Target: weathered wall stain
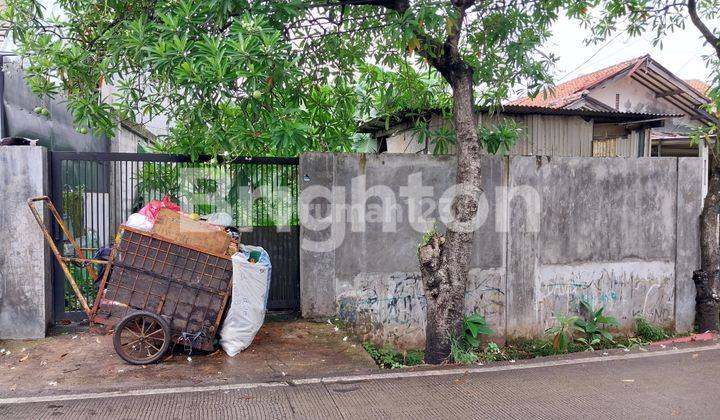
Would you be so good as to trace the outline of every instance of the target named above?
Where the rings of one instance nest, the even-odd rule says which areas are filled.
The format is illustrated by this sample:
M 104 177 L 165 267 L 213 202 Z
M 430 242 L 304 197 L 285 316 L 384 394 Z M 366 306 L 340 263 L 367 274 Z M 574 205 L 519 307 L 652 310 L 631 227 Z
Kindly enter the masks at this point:
M 388 343 L 403 348 L 418 348 L 424 346 L 426 303 L 420 273 L 414 272 L 398 272 L 396 273 L 362 273 L 356 276 L 352 284 L 345 284 L 339 287 L 340 292 L 337 297 L 337 313 L 340 320 L 363 339 L 383 343 Z M 470 281 L 466 294 L 466 313 L 482 313 L 491 325 L 500 335 L 496 338 L 501 339 L 504 328 L 504 291 L 501 287 L 504 273 L 501 269 L 489 270 L 472 269 L 470 273 Z
M 621 321 L 623 330 L 630 330 L 638 315 L 682 332 L 692 328 L 695 289 L 690 276 L 699 263 L 697 218 L 701 209 L 702 161 L 697 158 L 576 158 L 496 157 L 482 156 L 482 186 L 490 213 L 475 235 L 466 298 L 466 312 L 483 313 L 494 332 L 493 340 L 543 336 L 544 330 L 553 324 L 555 316 L 576 313 L 580 299 L 587 299 Z M 423 235 L 405 220 L 398 218 L 395 231 L 386 233 L 378 221 L 365 223 L 366 230 L 351 231 L 347 221 L 339 220 L 320 233 L 301 227 L 303 238 L 331 237 L 336 231 L 345 233 L 344 241 L 332 252 L 301 251 L 301 286 L 303 293 L 303 317 L 318 318 L 339 317 L 362 338 L 407 348 L 424 346 L 425 302 L 421 280 L 417 268 L 417 246 Z M 452 157 L 441 157 L 387 154 L 361 157 L 341 154 L 308 154 L 301 157 L 301 172 L 308 173 L 314 185 L 350 189 L 358 172 L 366 174 L 365 189 L 383 186 L 396 194 L 418 176 L 423 186 L 432 186 L 435 200 L 453 183 L 455 167 Z M 538 195 L 539 211 L 523 196 L 496 193 L 523 188 Z M 397 200 L 398 214 L 408 214 L 405 200 Z
M 620 320 L 622 329 L 632 330 L 635 317 L 642 316 L 652 321 L 669 327 L 673 326 L 674 304 L 674 277 L 675 267 L 673 263 L 658 261 L 647 262 L 637 261 L 590 263 L 563 266 L 551 265 L 539 267 L 536 280 L 538 287 L 537 303 L 538 317 L 544 329 L 553 325 L 555 316 L 576 313 L 581 299 L 585 299 L 594 305 L 605 307 L 606 313 L 611 314 Z

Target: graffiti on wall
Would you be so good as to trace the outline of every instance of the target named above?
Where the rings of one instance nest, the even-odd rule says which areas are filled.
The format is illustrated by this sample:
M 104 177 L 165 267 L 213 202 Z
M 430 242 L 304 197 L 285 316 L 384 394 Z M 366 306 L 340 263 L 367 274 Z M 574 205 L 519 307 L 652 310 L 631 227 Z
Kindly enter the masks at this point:
M 595 306 L 605 306 L 607 314 L 618 318 L 623 329 L 632 329 L 635 317 L 643 317 L 661 325 L 672 326 L 674 318 L 674 288 L 675 267 L 673 263 L 660 261 L 647 262 L 637 261 L 589 263 L 574 265 L 541 265 L 536 272 L 537 303 L 538 317 L 543 329 L 553 325 L 555 316 L 576 312 L 581 299 L 587 300 Z
M 339 318 L 356 334 L 367 340 L 391 344 L 400 348 L 420 348 L 424 346 L 426 319 L 426 303 L 420 273 L 414 272 L 398 272 L 394 273 L 360 273 L 348 284 L 339 284 L 336 300 Z M 501 334 L 504 329 L 504 269 L 483 270 L 473 269 L 470 271 L 468 288 L 466 292 L 466 313 L 478 312 L 484 315 L 493 329 Z

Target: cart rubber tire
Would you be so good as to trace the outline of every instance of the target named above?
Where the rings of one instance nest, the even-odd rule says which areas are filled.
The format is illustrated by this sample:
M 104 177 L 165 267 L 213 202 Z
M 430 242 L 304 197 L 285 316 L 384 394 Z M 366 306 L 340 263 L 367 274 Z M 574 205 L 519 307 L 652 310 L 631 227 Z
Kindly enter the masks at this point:
M 154 363 L 161 359 L 170 346 L 171 338 L 170 329 L 166 321 L 156 314 L 142 311 L 132 313 L 121 320 L 116 326 L 113 335 L 113 343 L 115 351 L 122 359 L 131 364 L 138 365 L 144 365 Z M 142 353 L 147 353 L 147 357 L 139 357 Z M 133 353 L 139 353 L 136 357 Z

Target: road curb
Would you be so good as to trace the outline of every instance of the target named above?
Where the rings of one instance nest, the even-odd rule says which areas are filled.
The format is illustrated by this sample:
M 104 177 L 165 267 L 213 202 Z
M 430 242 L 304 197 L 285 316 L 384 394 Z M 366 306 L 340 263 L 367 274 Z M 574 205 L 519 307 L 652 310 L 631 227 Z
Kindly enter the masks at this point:
M 475 374 L 486 374 L 496 372 L 545 368 L 552 367 L 650 358 L 702 352 L 720 350 L 720 343 L 714 345 L 662 350 L 640 353 L 630 353 L 555 360 L 533 361 L 515 364 L 510 364 L 411 371 L 398 371 L 361 375 L 352 375 L 297 379 L 278 382 L 263 382 L 217 385 L 146 389 L 56 395 L 24 397 L 0 398 L 0 405 L 22 404 L 80 400 L 113 398 L 133 396 L 148 396 L 204 392 L 225 391 L 264 388 L 277 388 L 318 384 L 325 384 L 372 381 L 410 378 Z

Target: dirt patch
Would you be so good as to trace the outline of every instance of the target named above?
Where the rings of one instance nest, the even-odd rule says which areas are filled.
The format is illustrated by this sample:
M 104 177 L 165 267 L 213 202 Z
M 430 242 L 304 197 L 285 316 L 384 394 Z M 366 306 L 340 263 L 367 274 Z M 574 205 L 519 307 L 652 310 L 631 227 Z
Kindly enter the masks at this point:
M 282 381 L 289 379 L 335 375 L 374 373 L 378 368 L 359 343 L 346 338 L 342 330 L 336 331 L 333 325 L 298 320 L 286 322 L 267 322 L 257 335 L 251 347 L 233 358 L 220 351 L 203 355 L 193 354 L 190 358 L 180 349 L 160 363 L 143 367 L 127 364 L 115 354 L 112 345 L 112 335 L 85 327 L 55 329 L 55 335 L 41 340 L 0 341 L 0 348 L 11 354 L 0 355 L 0 397 L 25 396 L 66 393 L 112 391 L 128 389 L 249 382 Z

